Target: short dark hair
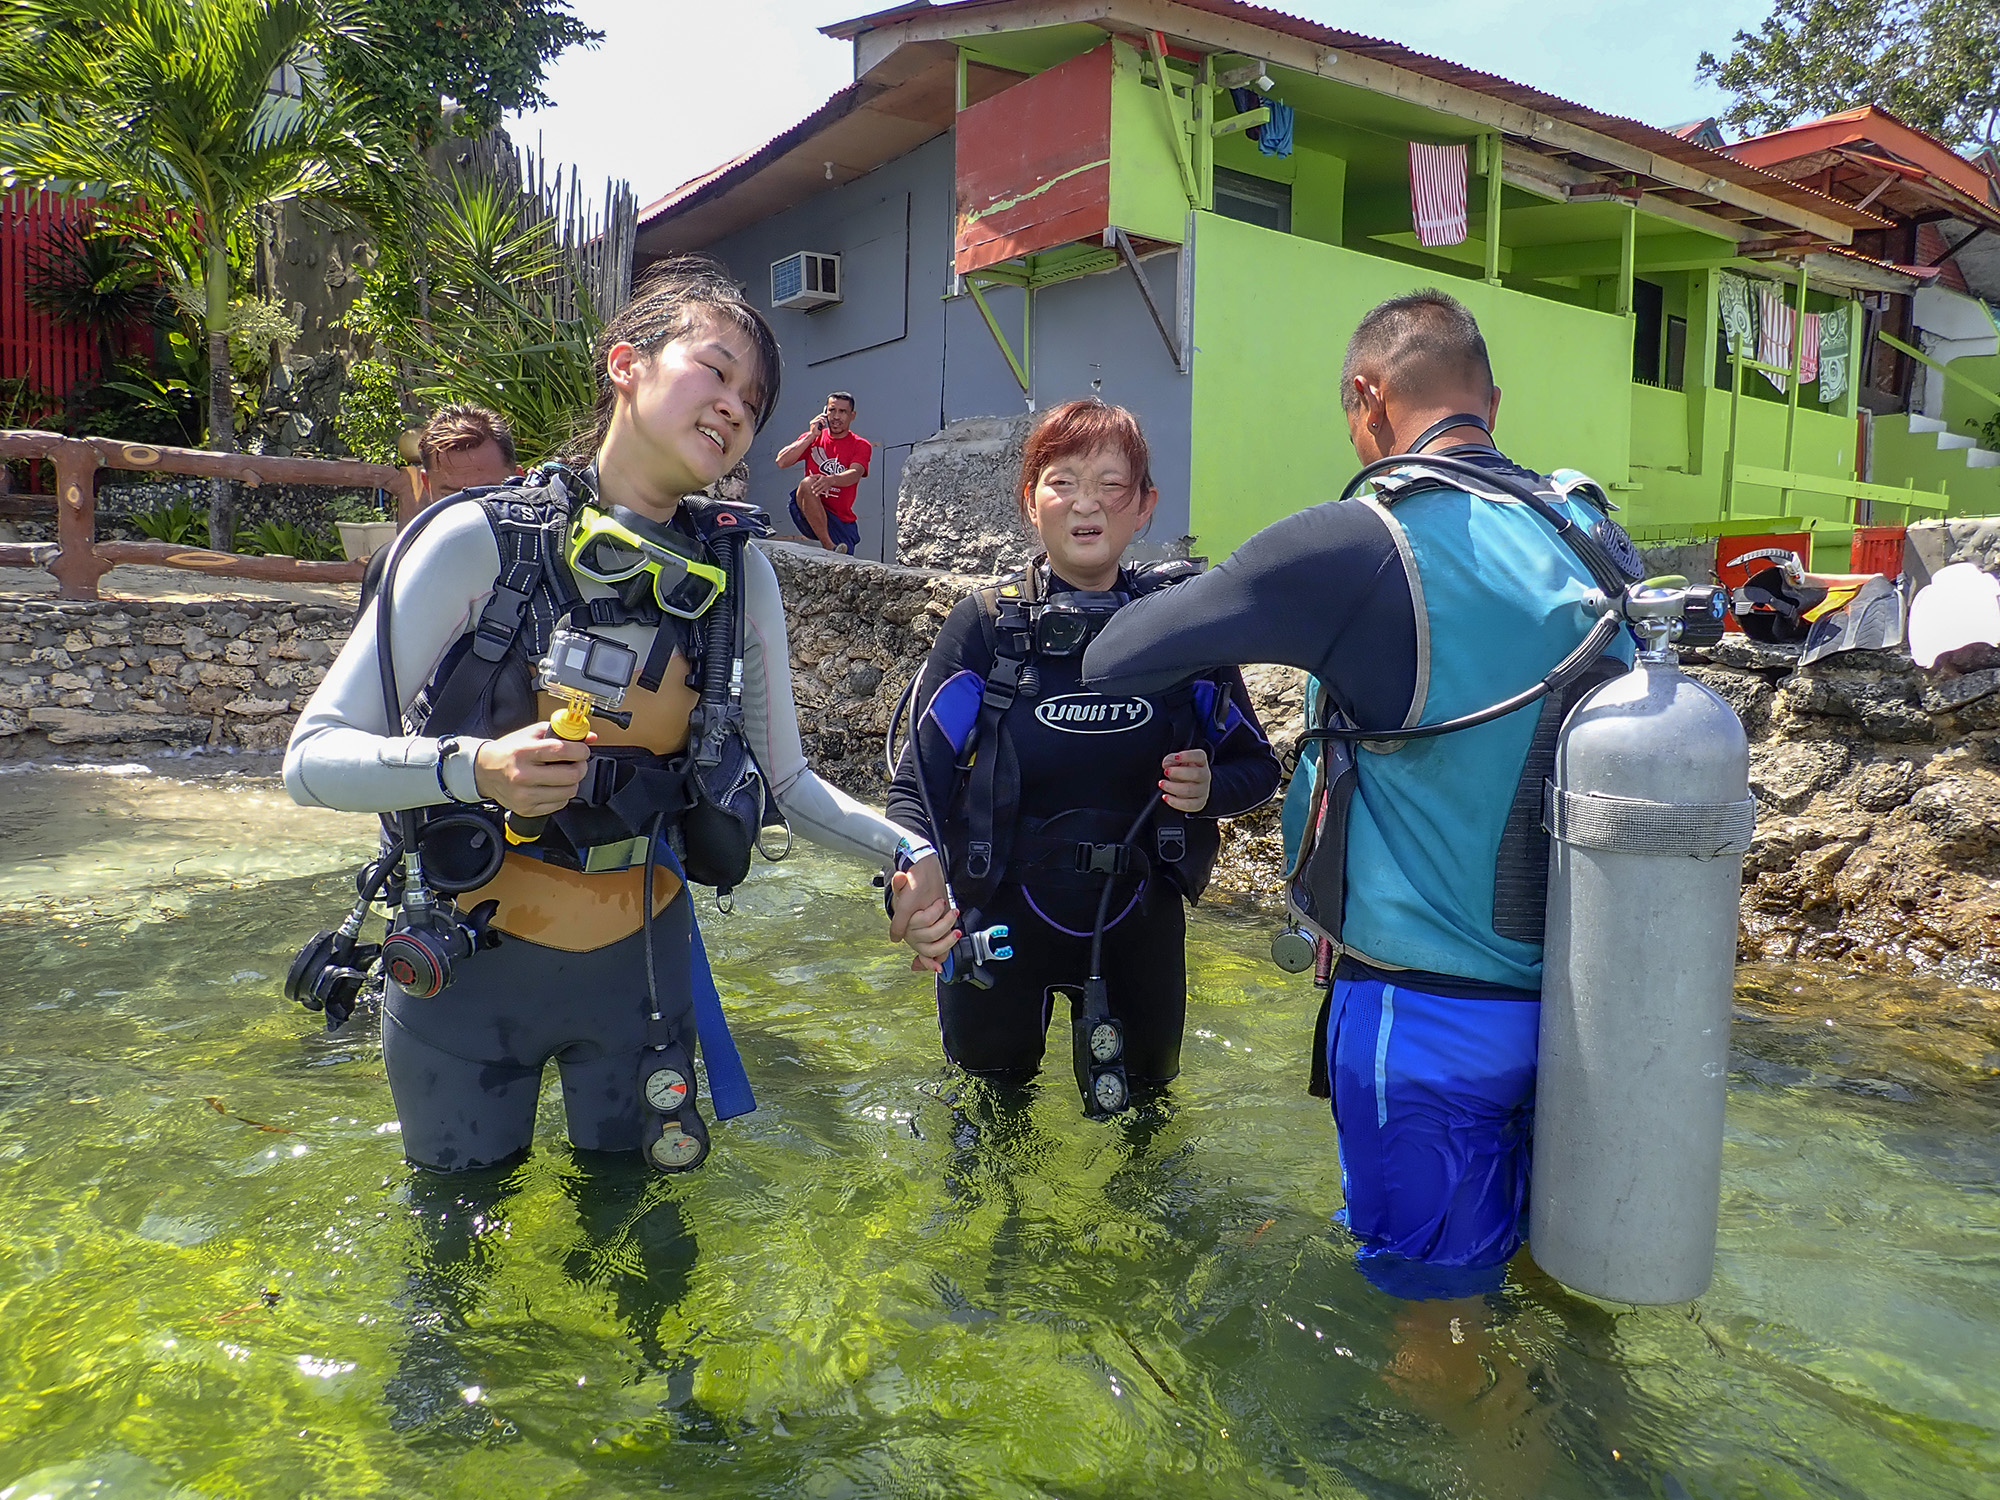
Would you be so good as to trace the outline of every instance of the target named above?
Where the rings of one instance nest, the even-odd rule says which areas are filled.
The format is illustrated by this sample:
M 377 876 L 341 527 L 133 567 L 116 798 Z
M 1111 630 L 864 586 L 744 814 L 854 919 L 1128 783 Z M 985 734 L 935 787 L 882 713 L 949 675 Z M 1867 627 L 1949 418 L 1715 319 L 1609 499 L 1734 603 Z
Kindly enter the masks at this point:
M 513 467 L 517 459 L 511 429 L 505 418 L 492 410 L 469 403 L 451 402 L 440 407 L 419 431 L 418 452 L 422 467 L 432 468 L 441 453 L 474 449 L 490 441 L 498 448 L 506 464 Z
M 1431 388 L 1460 391 L 1482 383 L 1490 393 L 1494 381 L 1488 350 L 1475 318 L 1463 304 L 1438 288 L 1424 288 L 1380 303 L 1363 318 L 1347 345 L 1339 391 L 1343 408 L 1352 413 L 1361 403 L 1352 381 L 1365 367 L 1389 372 L 1404 391 Z
M 596 394 L 595 408 L 573 437 L 566 457 L 579 466 L 592 462 L 608 431 L 617 402 L 605 361 L 614 345 L 627 342 L 649 358 L 661 347 L 705 325 L 705 318 L 738 330 L 748 338 L 759 366 L 752 394 L 756 430 L 761 431 L 777 404 L 781 379 L 780 349 L 771 328 L 719 261 L 703 255 L 676 254 L 652 265 L 637 280 L 631 296 L 600 330 L 594 347 Z
M 857 404 L 852 393 L 840 389 L 829 393 L 827 399 L 829 401 L 840 400 L 845 401 L 853 409 L 857 409 Z
M 1048 410 L 1040 417 L 1025 440 L 1017 504 L 1024 521 L 1028 518 L 1027 493 L 1036 487 L 1045 471 L 1060 461 L 1109 447 L 1121 452 L 1136 481 L 1126 503 L 1153 488 L 1148 446 L 1137 418 L 1127 409 L 1092 398 L 1068 402 Z

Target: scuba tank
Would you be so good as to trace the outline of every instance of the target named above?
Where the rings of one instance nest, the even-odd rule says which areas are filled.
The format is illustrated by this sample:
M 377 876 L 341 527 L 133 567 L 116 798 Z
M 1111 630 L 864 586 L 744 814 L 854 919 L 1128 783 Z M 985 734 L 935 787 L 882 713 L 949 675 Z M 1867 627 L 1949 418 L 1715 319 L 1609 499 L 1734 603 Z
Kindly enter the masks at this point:
M 1718 695 L 1680 671 L 1670 640 L 1683 604 L 1676 590 L 1629 590 L 1625 613 L 1645 641 L 1632 671 L 1594 688 L 1570 713 L 1559 736 L 1554 775 L 1545 788 L 1545 824 L 1551 836 L 1530 1209 L 1530 1242 L 1537 1264 L 1574 1290 L 1625 1303 L 1679 1303 L 1701 1295 L 1711 1280 L 1718 1214 L 1724 1109 L 1742 861 L 1754 826 L 1746 736 L 1734 711 Z

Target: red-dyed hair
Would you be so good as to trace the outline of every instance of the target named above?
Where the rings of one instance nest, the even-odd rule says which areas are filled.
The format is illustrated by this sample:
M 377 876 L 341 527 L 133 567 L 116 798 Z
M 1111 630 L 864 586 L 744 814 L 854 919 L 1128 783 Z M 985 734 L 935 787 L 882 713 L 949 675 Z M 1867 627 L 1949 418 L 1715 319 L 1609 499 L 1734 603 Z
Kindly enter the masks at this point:
M 1120 451 L 1138 482 L 1127 503 L 1152 489 L 1148 446 L 1136 417 L 1129 410 L 1094 399 L 1071 401 L 1046 411 L 1031 431 L 1024 446 L 1018 502 L 1024 520 L 1028 517 L 1027 497 L 1047 469 L 1062 460 L 1109 447 Z

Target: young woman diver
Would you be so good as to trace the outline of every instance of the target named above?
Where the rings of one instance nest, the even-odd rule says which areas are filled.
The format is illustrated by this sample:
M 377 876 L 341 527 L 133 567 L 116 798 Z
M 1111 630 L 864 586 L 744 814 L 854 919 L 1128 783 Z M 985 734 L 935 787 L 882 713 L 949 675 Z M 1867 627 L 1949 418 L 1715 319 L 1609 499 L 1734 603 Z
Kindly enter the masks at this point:
M 586 1151 L 635 1152 L 667 1171 L 697 1166 L 708 1150 L 691 1061 L 699 1038 L 722 1117 L 753 1107 L 714 997 L 685 879 L 727 888 L 741 879 L 770 803 L 806 838 L 877 866 L 898 863 L 899 931 L 919 911 L 935 926 L 945 907 L 939 862 L 889 821 L 815 778 L 800 750 L 777 577 L 751 540 L 769 529 L 760 512 L 698 494 L 740 461 L 777 402 L 780 357 L 770 328 L 718 265 L 689 257 L 657 269 L 599 336 L 595 422 L 565 464 L 434 505 L 398 538 L 380 589 L 299 720 L 283 766 L 286 786 L 299 803 L 384 815 L 385 852 L 362 879 L 402 904 L 384 952 L 383 1054 L 408 1159 L 440 1173 L 511 1163 L 529 1150 L 544 1064 L 558 1063 L 571 1143 Z M 344 949 L 323 942 L 317 966 L 303 953 L 287 990 L 338 1019 L 359 985 Z
M 1038 1070 L 1056 995 L 1070 999 L 1073 1061 L 1087 1112 L 1106 1115 L 1126 1106 L 1132 1083 L 1161 1084 L 1177 1075 L 1186 1004 L 1183 898 L 1200 898 L 1220 845 L 1215 819 L 1248 811 L 1274 795 L 1280 770 L 1233 667 L 1146 697 L 1085 692 L 1079 673 L 1084 646 L 1123 603 L 1193 576 L 1186 562 L 1122 569 L 1119 558 L 1157 506 L 1144 437 L 1132 413 L 1091 399 L 1052 408 L 1025 443 L 1018 503 L 1046 550 L 1023 572 L 962 599 L 945 623 L 912 692 L 911 733 L 893 768 L 889 815 L 917 839 L 945 850 L 954 906 L 943 915 L 928 906 L 908 932 L 920 954 L 944 959 L 936 991 L 945 1052 L 968 1072 L 1002 1081 L 1021 1082 Z

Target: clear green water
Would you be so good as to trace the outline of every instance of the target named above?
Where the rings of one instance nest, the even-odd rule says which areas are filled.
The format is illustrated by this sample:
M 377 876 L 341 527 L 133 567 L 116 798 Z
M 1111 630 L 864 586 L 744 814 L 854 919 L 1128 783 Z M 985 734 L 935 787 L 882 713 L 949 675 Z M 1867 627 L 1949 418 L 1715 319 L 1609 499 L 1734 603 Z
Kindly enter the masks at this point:
M 297 941 L 336 912 L 369 824 L 292 808 L 263 766 L 161 761 L 157 774 L 35 769 L 0 778 L 0 1496 L 1063 1496 L 2000 1496 L 2000 1087 L 1994 1011 L 1974 994 L 1765 971 L 1744 975 L 1717 1285 L 1692 1309 L 1615 1310 L 1530 1278 L 1454 1329 L 1368 1289 L 1328 1217 L 1340 1200 L 1330 1121 L 1301 1086 L 1314 1000 L 1264 962 L 1266 924 L 1223 916 L 1196 920 L 1187 1070 L 1165 1101 L 1110 1125 L 1083 1121 L 1064 1066 L 1024 1102 L 995 1098 L 942 1066 L 925 988 L 886 945 L 864 872 L 810 854 L 759 873 L 732 918 L 702 918 L 764 1108 L 722 1128 L 710 1167 L 674 1182 L 578 1163 L 547 1109 L 535 1159 L 500 1183 L 428 1193 L 403 1168 L 376 1044 L 366 1035 L 329 1039 L 277 992 Z

